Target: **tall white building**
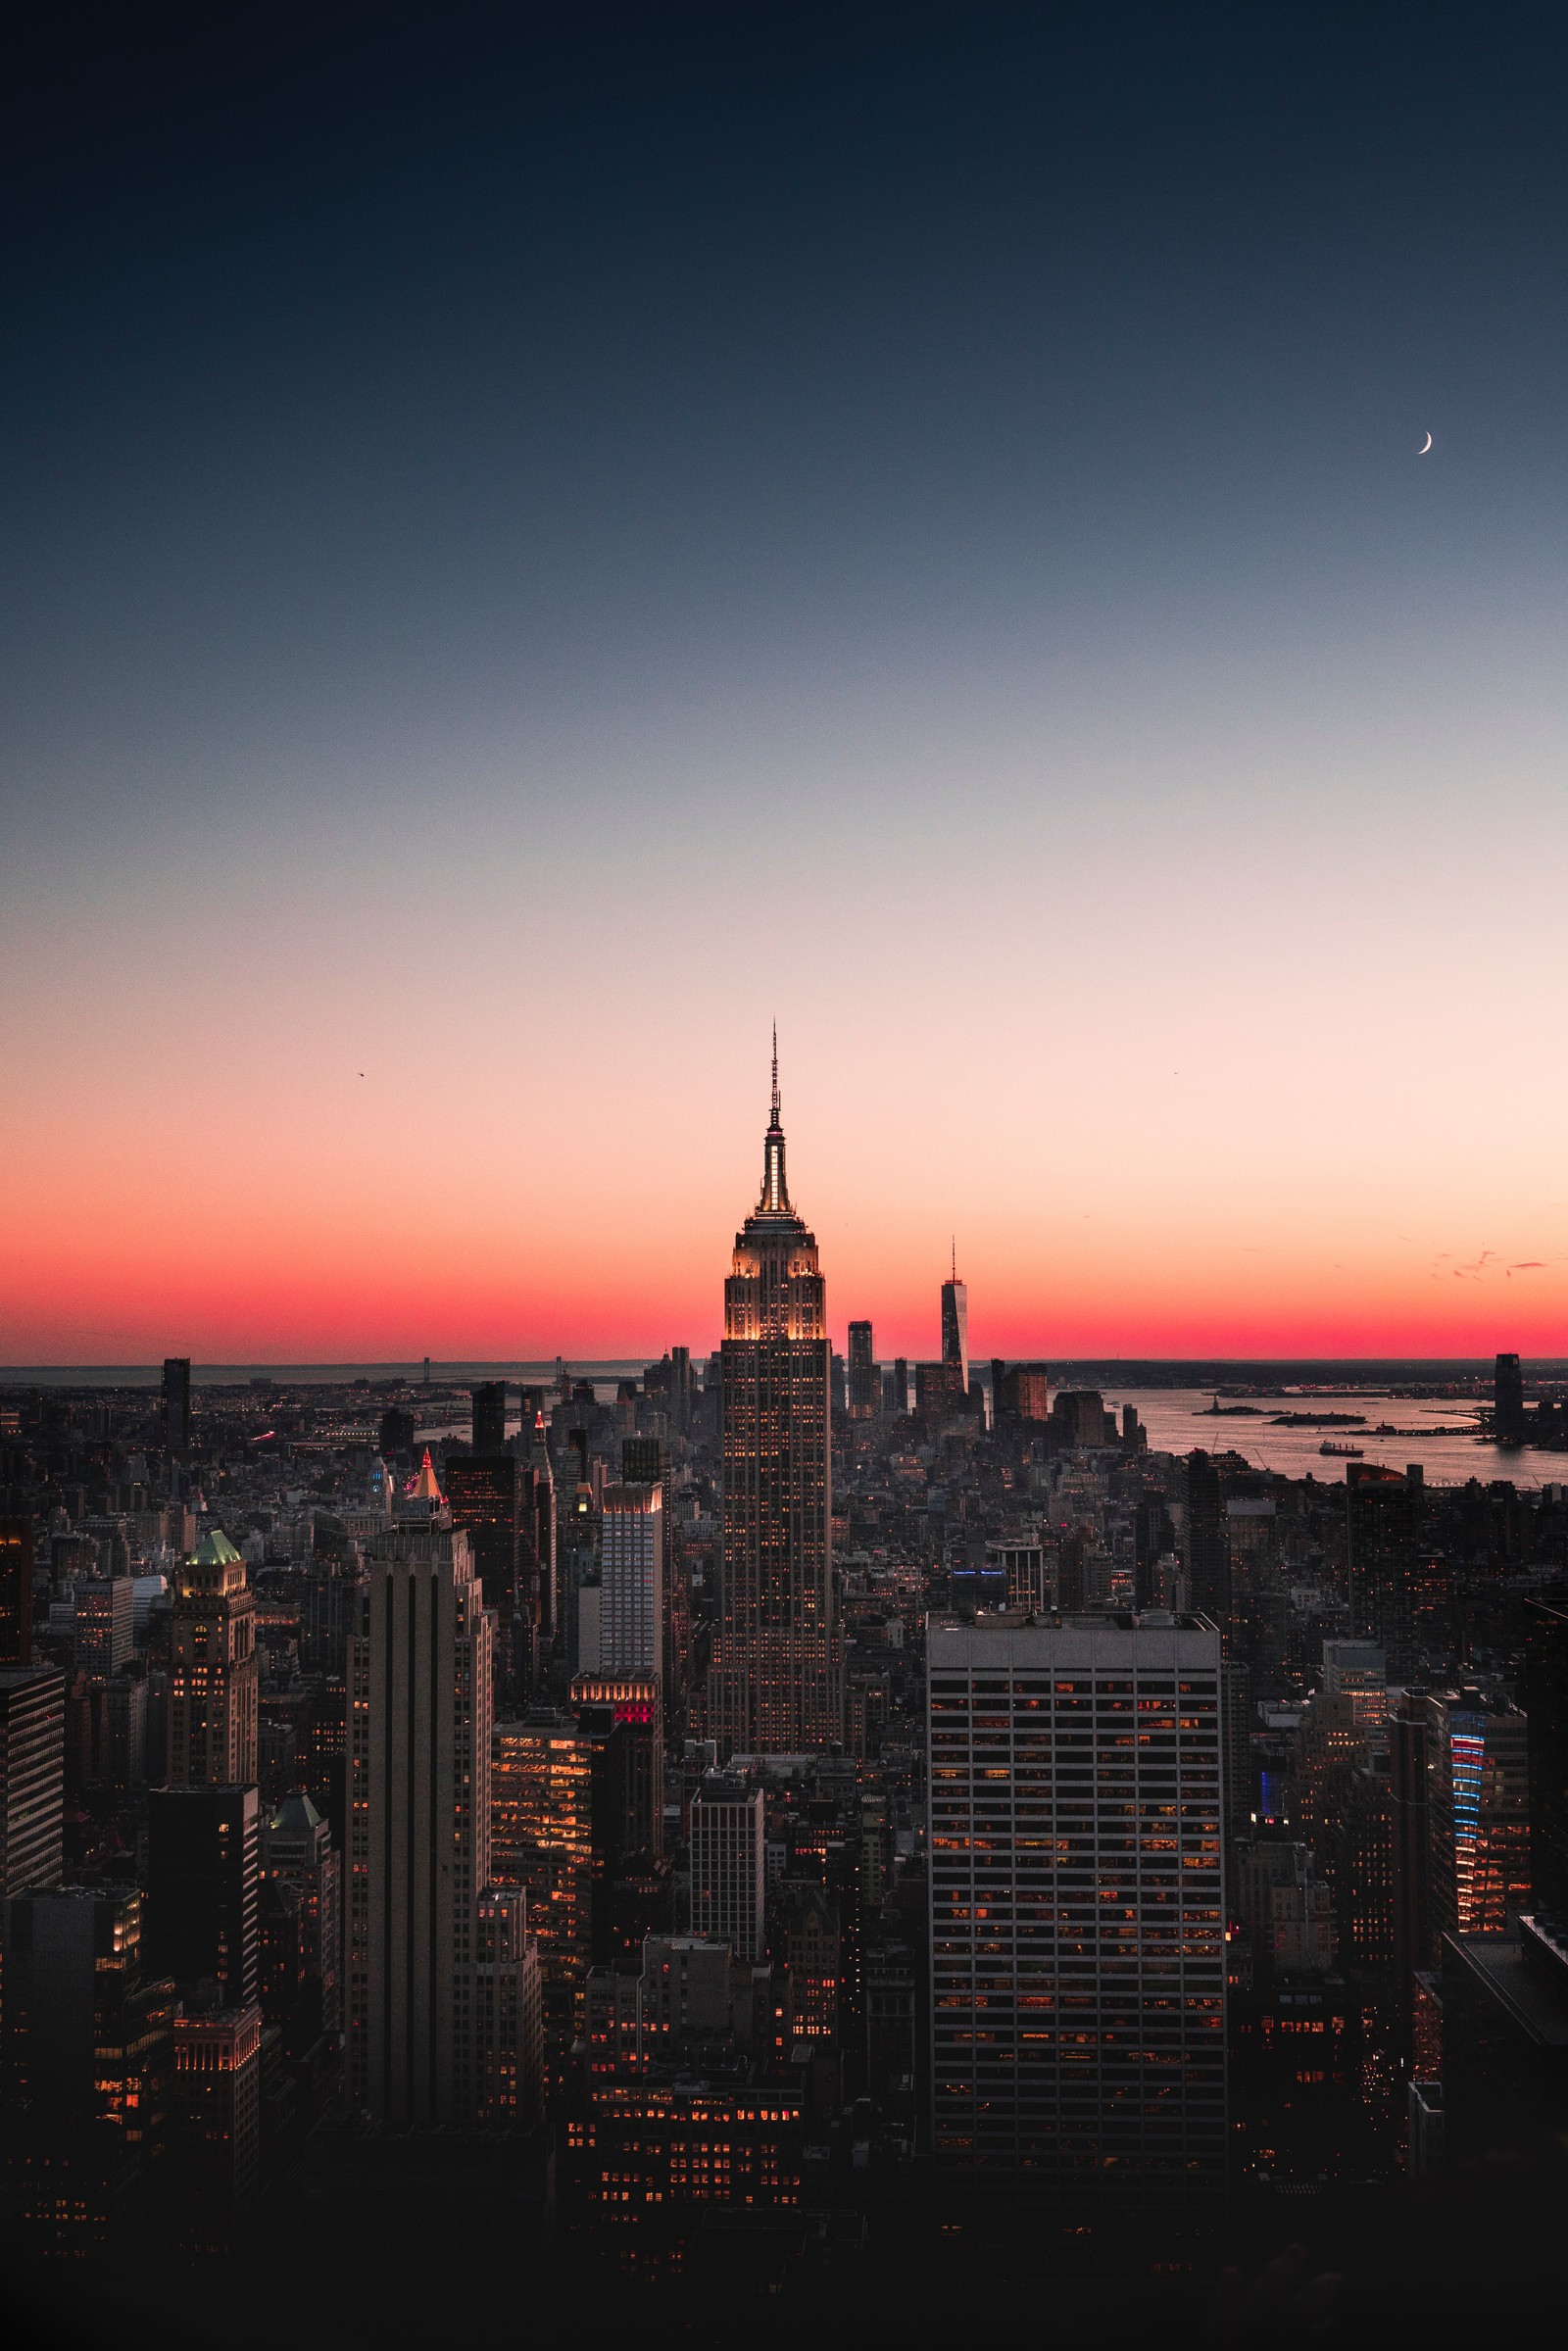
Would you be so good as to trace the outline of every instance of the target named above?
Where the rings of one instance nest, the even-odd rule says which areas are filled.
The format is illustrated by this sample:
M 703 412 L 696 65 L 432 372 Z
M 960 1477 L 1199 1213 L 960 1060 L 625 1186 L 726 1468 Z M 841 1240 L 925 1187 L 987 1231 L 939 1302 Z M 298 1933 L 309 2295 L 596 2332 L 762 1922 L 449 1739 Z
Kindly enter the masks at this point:
M 1028 1627 L 1017 1615 L 969 1624 L 932 1620 L 928 1639 L 934 2157 L 950 2188 L 1037 2192 L 1070 2219 L 1113 2224 L 1118 2209 L 1146 2226 L 1199 2222 L 1222 2201 L 1226 2153 L 1225 1974 L 1219 1634 L 1208 1621 L 1148 1610 L 1142 1617 L 1065 1617 Z
M 709 1772 L 690 1807 L 691 1930 L 694 1936 L 727 1943 L 739 1961 L 757 1962 L 762 1959 L 765 1928 L 765 1840 L 762 1791 L 735 1774 Z
M 349 2078 L 356 2100 L 378 2121 L 411 2126 L 466 2119 L 475 2103 L 472 1989 L 477 1899 L 489 1883 L 493 1620 L 483 1610 L 466 1536 L 434 1517 L 391 1528 L 369 1543 L 349 1657 L 348 1729 L 349 1867 L 347 1963 Z
M 601 1580 L 598 1656 L 583 1668 L 614 1677 L 657 1678 L 662 1674 L 662 1641 L 663 1621 L 663 1495 L 659 1484 L 618 1484 L 606 1487 L 601 1519 Z

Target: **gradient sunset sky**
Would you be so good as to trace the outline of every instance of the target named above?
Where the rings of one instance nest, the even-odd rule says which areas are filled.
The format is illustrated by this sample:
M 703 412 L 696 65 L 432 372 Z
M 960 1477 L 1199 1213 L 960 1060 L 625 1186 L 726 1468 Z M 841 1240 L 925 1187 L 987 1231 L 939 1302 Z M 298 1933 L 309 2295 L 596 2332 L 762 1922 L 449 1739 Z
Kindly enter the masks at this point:
M 1559 7 L 818 8 L 51 10 L 8 76 L 0 640 L 0 1361 L 604 1357 L 717 1339 L 730 1237 L 757 1195 L 775 1015 L 793 1193 L 821 1243 L 833 1332 L 868 1313 L 882 1353 L 929 1354 L 954 1233 L 977 1353 L 1568 1353 L 1568 1090 L 1564 1081 L 1568 518 L 1568 15 Z

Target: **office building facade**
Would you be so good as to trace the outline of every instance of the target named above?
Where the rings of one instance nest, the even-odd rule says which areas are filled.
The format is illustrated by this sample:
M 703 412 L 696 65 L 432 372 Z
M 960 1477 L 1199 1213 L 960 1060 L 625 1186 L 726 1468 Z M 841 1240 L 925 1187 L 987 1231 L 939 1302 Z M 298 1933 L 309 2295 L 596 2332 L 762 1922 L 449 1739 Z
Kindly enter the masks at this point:
M 738 1775 L 714 1772 L 707 1774 L 690 1806 L 691 1933 L 701 1939 L 727 1943 L 738 1960 L 755 1963 L 762 1959 L 765 1940 L 765 1830 L 762 1792 Z
M 151 1791 L 148 1802 L 148 1909 L 146 1942 L 151 1972 L 173 1979 L 187 1998 L 201 1990 L 226 2008 L 247 2009 L 258 1996 L 258 1914 L 261 1825 L 259 1792 L 255 1787 L 168 1788 Z
M 1187 2228 L 1215 2219 L 1222 2204 L 1226 2154 L 1226 1990 L 1219 1635 L 1210 1622 L 1152 1613 L 1142 1617 L 932 1624 L 928 1636 L 928 1730 L 931 1806 L 932 2115 L 934 2163 L 948 2192 L 1027 2193 L 1056 2209 L 1070 2224 Z
M 34 1548 L 31 1518 L 0 1515 L 0 1671 L 30 1667 L 32 1650 Z
M 376 2120 L 401 2126 L 453 2122 L 468 2112 L 474 2082 L 469 1977 L 474 1953 L 475 1903 L 490 1880 L 492 1685 L 492 1625 L 482 1606 L 466 1535 L 433 1519 L 397 1528 L 371 1541 L 349 1651 L 347 1989 L 349 2081 L 356 2102 Z
M 952 1393 L 958 1400 L 967 1396 L 969 1372 L 966 1285 L 956 1277 L 955 1253 L 951 1278 L 941 1286 L 942 1363 L 950 1375 Z
M 606 1487 L 600 1517 L 601 1587 L 598 1672 L 612 1678 L 662 1678 L 663 1666 L 664 1601 L 664 1497 L 661 1484 L 619 1484 Z
M 179 1571 L 174 1606 L 169 1702 L 168 1783 L 172 1787 L 227 1787 L 249 1785 L 257 1779 L 259 1697 L 259 1664 L 255 1643 L 255 1601 L 242 1558 L 221 1532 L 208 1532 Z
M 58 1886 L 62 1873 L 64 1815 L 65 1677 L 54 1669 L 0 1669 L 0 1897 Z
M 879 1413 L 881 1400 L 881 1381 L 874 1354 L 873 1327 L 869 1319 L 850 1322 L 848 1333 L 848 1406 L 851 1419 L 871 1419 Z

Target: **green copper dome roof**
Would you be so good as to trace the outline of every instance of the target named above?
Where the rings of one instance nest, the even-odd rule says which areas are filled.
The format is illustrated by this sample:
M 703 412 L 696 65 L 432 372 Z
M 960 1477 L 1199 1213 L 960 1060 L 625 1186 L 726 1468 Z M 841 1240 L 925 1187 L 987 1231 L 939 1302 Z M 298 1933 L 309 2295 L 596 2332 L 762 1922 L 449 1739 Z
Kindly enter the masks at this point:
M 241 1555 L 220 1530 L 210 1530 L 201 1538 L 192 1556 L 194 1564 L 210 1567 L 222 1566 L 232 1563 L 242 1564 Z

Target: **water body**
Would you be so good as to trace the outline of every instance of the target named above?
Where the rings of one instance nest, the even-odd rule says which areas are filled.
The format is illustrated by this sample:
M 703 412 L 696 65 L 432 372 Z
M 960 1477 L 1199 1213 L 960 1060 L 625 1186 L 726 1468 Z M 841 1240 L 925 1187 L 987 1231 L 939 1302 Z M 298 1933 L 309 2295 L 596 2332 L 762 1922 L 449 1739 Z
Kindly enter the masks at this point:
M 1344 1484 L 1348 1465 L 1346 1458 L 1321 1454 L 1324 1440 L 1360 1446 L 1364 1460 L 1399 1470 L 1418 1462 L 1430 1484 L 1505 1479 L 1524 1489 L 1568 1483 L 1568 1452 L 1503 1447 L 1472 1436 L 1435 1434 L 1470 1423 L 1475 1409 L 1466 1400 L 1400 1397 L 1379 1389 L 1358 1394 L 1253 1399 L 1259 1416 L 1232 1416 L 1222 1408 L 1234 1400 L 1221 1396 L 1222 1414 L 1212 1415 L 1212 1390 L 1103 1389 L 1106 1403 L 1136 1406 L 1153 1449 L 1184 1454 L 1196 1447 L 1238 1452 L 1257 1467 L 1289 1476 Z M 1364 1413 L 1366 1427 L 1282 1428 L 1270 1426 L 1273 1413 L 1285 1411 Z M 1372 1433 L 1381 1422 L 1417 1434 L 1383 1438 Z

